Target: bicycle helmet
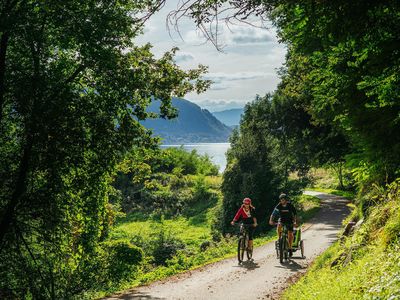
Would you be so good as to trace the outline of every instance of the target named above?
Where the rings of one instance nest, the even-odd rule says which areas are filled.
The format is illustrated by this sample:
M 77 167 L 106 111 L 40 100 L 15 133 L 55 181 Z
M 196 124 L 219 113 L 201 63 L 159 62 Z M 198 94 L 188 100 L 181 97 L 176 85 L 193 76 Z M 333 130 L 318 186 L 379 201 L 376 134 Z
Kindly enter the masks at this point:
M 281 195 L 280 193 L 279 200 L 285 199 L 288 199 L 287 195 L 285 193 L 282 193 Z
M 249 198 L 244 198 L 243 200 L 243 204 L 247 204 L 251 205 L 251 199 Z

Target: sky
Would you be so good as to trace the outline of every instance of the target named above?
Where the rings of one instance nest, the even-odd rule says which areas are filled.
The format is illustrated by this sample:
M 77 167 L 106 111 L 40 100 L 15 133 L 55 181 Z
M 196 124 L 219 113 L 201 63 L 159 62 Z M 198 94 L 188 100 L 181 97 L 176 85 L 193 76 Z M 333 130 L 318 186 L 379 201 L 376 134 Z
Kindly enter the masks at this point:
M 257 94 L 262 95 L 275 90 L 279 81 L 277 70 L 284 62 L 286 51 L 285 45 L 278 43 L 275 30 L 270 24 L 267 29 L 240 23 L 227 26 L 223 24 L 220 28 L 220 40 L 224 50 L 219 52 L 211 42 L 207 42 L 195 25 L 190 19 L 180 20 L 179 25 L 179 33 L 172 28 L 168 30 L 166 22 L 167 14 L 176 8 L 178 1 L 170 0 L 162 9 L 147 21 L 143 35 L 138 38 L 137 43 L 142 44 L 149 42 L 153 45 L 153 53 L 158 57 L 175 46 L 180 49 L 175 58 L 176 63 L 185 70 L 196 67 L 200 64 L 208 66 L 208 72 L 204 77 L 214 82 L 208 90 L 202 94 L 188 93 L 184 98 L 212 112 L 235 108 L 243 108 L 246 103 L 253 100 Z

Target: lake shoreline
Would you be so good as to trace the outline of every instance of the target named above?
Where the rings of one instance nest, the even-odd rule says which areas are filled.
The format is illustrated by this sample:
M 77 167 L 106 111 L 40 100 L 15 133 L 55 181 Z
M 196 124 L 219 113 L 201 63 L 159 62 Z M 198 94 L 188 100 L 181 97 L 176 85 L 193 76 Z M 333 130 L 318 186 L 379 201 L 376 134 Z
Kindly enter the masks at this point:
M 180 147 L 189 152 L 193 150 L 202 155 L 208 155 L 214 164 L 218 165 L 220 174 L 221 172 L 222 174 L 226 167 L 227 162 L 226 161 L 226 152 L 230 147 L 230 143 L 215 142 L 217 143 L 195 143 L 175 144 L 164 144 L 160 146 L 161 148 Z

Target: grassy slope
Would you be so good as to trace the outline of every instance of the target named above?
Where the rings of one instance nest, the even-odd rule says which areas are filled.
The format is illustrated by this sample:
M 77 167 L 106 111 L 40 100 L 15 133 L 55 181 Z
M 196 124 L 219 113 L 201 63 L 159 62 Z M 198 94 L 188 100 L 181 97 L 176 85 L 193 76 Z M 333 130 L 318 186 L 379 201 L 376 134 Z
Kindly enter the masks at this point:
M 144 217 L 138 213 L 129 214 L 115 226 L 110 236 L 111 239 L 119 239 L 121 238 L 130 240 L 139 234 L 143 237 L 149 238 L 155 235 L 159 232 L 160 228 L 167 231 L 183 241 L 186 247 L 185 250 L 179 251 L 177 255 L 168 262 L 166 266 L 159 266 L 151 269 L 145 268 L 135 275 L 131 281 L 122 284 L 114 289 L 100 292 L 89 297 L 100 297 L 114 292 L 118 290 L 128 289 L 141 284 L 145 284 L 157 280 L 192 269 L 236 255 L 236 237 L 226 238 L 217 243 L 212 243 L 211 246 L 204 251 L 200 251 L 200 245 L 206 241 L 211 241 L 211 231 L 210 226 L 217 207 L 221 203 L 200 203 L 191 207 L 190 216 L 162 220 Z M 299 213 L 304 221 L 315 215 L 319 208 L 320 202 L 317 198 L 310 196 L 303 195 L 297 200 L 303 209 Z M 268 232 L 256 238 L 254 242 L 255 246 L 259 246 L 277 238 L 276 237 L 275 229 Z M 212 189 L 218 189 L 219 185 L 219 181 L 211 177 L 209 183 Z
M 287 290 L 282 299 L 308 299 L 400 299 L 400 196 L 399 185 L 386 193 L 372 200 L 374 205 L 369 210 L 365 218 L 365 222 L 349 237 L 335 244 L 319 257 L 304 277 L 297 283 Z M 355 209 L 351 217 L 356 218 L 360 211 Z
M 313 190 L 332 194 L 344 197 L 352 200 L 355 196 L 353 192 L 347 191 L 337 190 L 339 183 L 337 176 L 331 169 L 317 168 L 319 169 L 312 169 L 310 172 L 311 177 L 313 178 L 313 182 L 307 187 L 307 190 Z

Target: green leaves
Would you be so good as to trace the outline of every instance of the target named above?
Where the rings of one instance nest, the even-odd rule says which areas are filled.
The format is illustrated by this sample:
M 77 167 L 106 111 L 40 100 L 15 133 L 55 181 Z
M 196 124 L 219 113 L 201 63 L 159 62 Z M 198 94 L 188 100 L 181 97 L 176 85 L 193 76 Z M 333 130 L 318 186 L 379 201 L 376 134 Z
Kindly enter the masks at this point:
M 1 280 L 0 291 L 10 285 L 22 287 L 13 291 L 16 298 L 23 298 L 28 291 L 36 297 L 69 298 L 89 287 L 81 281 L 80 275 L 90 271 L 83 269 L 88 259 L 98 251 L 98 243 L 106 236 L 112 211 L 107 208 L 109 198 L 116 199 L 115 192 L 110 186 L 112 176 L 118 163 L 133 149 L 157 147 L 157 140 L 138 122 L 148 117 L 146 108 L 155 98 L 162 101 L 160 116 L 172 117 L 177 113 L 171 106 L 171 98 L 194 90 L 201 91 L 208 87 L 208 82 L 198 78 L 207 70 L 202 66 L 193 70 L 182 70 L 174 63 L 175 48 L 158 59 L 151 53 L 151 45 L 136 46 L 134 39 L 143 27 L 143 22 L 160 7 L 160 1 L 7 1 L 0 5 L 0 67 L 0 93 L 0 223 L 1 269 L 13 270 L 7 280 Z M 35 272 L 25 272 L 25 267 L 33 265 L 34 259 L 38 264 L 38 270 L 45 274 L 41 277 Z M 138 177 L 148 176 L 149 170 L 144 163 L 138 165 Z M 45 294 L 45 290 L 53 290 L 54 295 Z M 17 227 L 22 232 L 16 235 Z
M 306 2 L 300 2 L 296 5 L 282 3 L 272 16 L 279 28 L 279 35 L 288 43 L 287 72 L 278 90 L 285 97 L 293 97 L 296 104 L 310 114 L 312 123 L 325 127 L 333 126 L 334 131 L 344 135 L 351 144 L 353 151 L 364 156 L 363 161 L 373 165 L 367 168 L 377 173 L 369 178 L 380 181 L 386 176 L 387 181 L 393 180 L 400 162 L 398 151 L 400 143 L 398 132 L 400 128 L 398 123 L 400 110 L 398 89 L 399 85 L 398 69 L 400 60 L 398 51 L 399 43 L 397 32 L 400 6 L 393 1 L 377 2 L 356 1 L 348 2 L 339 1 L 334 3 L 314 4 Z M 329 144 L 325 144 L 325 148 L 330 148 Z

